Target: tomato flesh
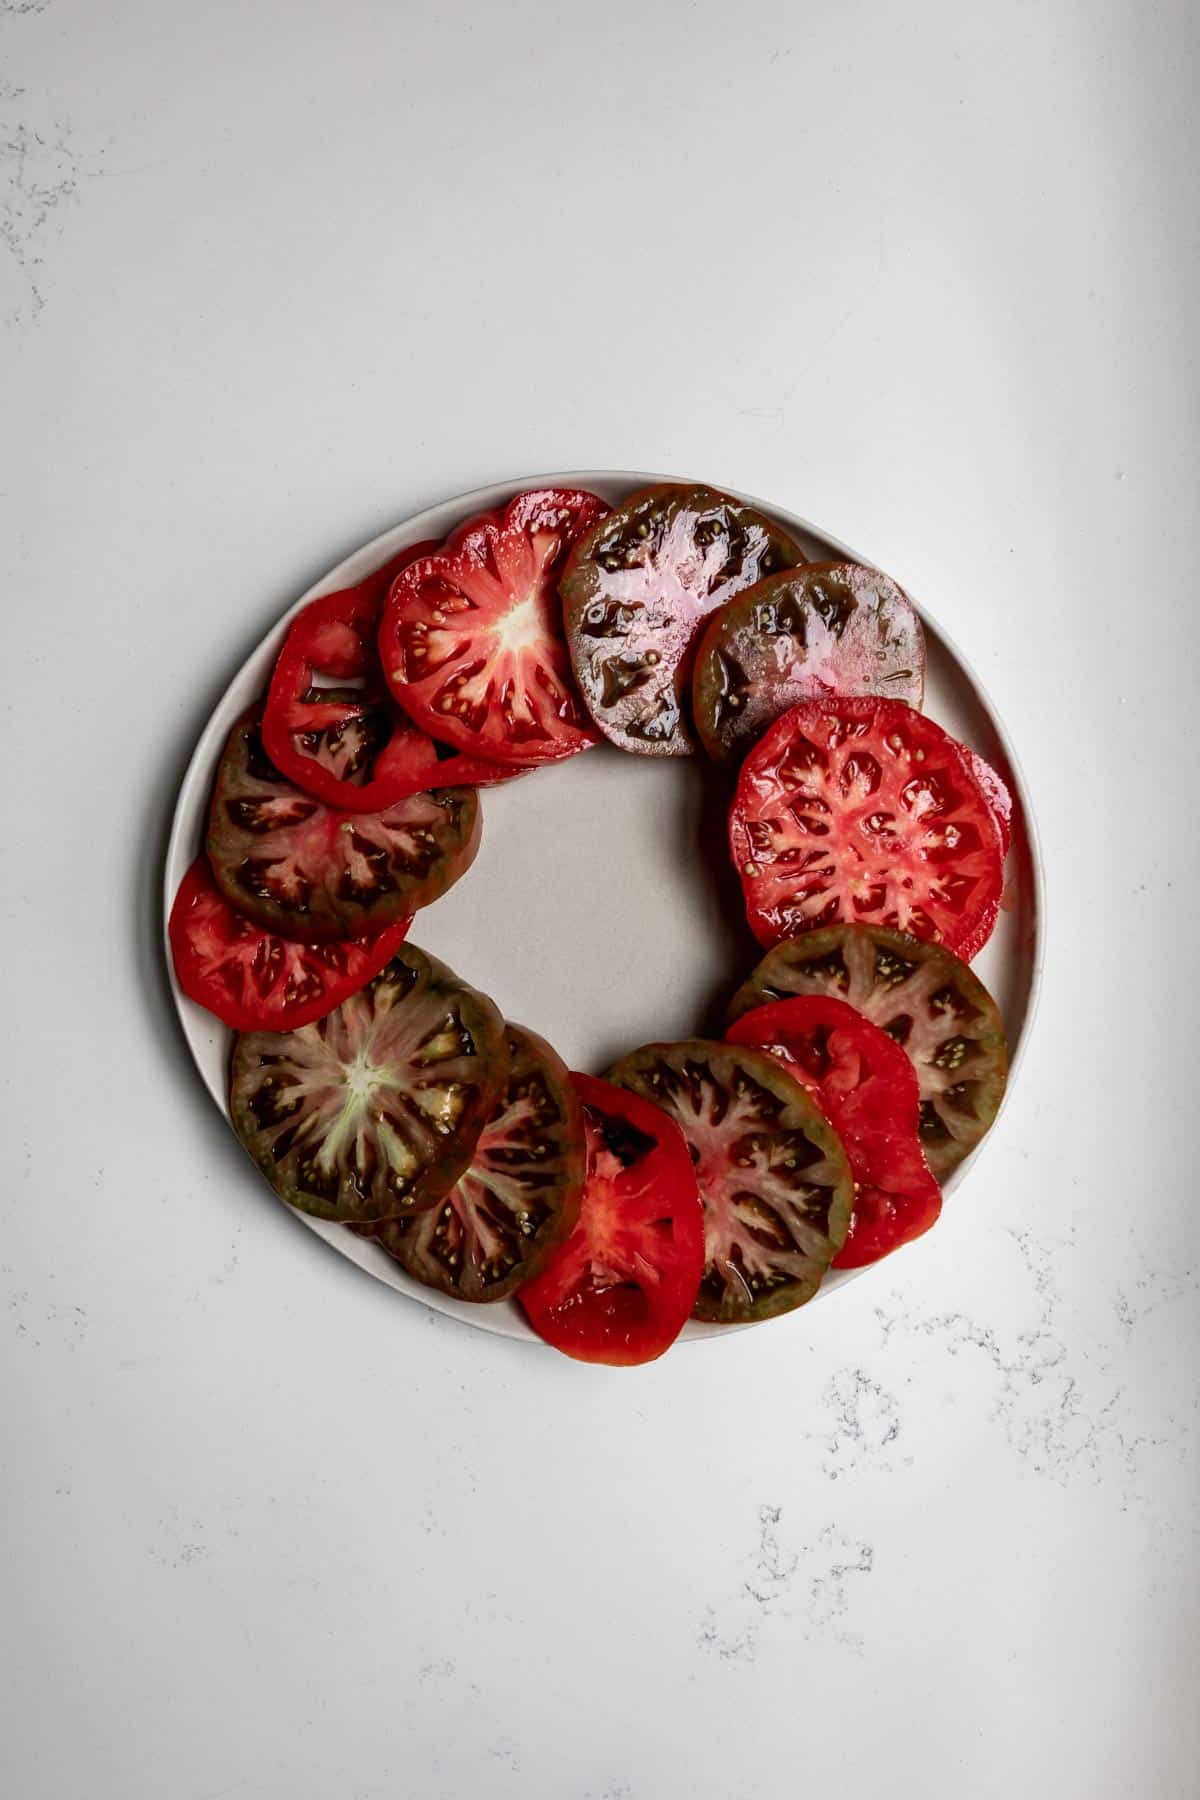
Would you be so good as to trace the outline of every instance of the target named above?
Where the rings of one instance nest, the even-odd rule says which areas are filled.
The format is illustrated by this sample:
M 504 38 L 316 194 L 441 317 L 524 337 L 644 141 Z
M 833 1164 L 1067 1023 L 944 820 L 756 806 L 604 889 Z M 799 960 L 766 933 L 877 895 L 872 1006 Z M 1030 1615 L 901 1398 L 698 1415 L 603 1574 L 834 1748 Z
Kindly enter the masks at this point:
M 202 853 L 184 876 L 173 903 L 168 926 L 174 969 L 182 990 L 233 1030 L 288 1029 L 314 1021 L 358 989 L 389 961 L 406 936 L 411 920 L 404 916 L 374 937 L 322 943 L 301 943 L 266 930 L 233 910 L 216 886 L 207 858 Z
M 385 677 L 403 710 L 434 737 L 494 763 L 528 766 L 556 762 L 599 741 L 576 694 L 555 588 L 571 544 L 609 511 L 598 497 L 580 490 L 550 490 L 520 494 L 503 510 L 473 518 L 449 538 L 442 549 L 407 566 L 392 584 L 379 633 L 379 652 Z
M 955 949 L 964 944 L 978 950 L 994 926 L 1003 885 L 1003 848 L 999 826 L 962 747 L 933 722 L 902 703 L 870 697 L 829 697 L 797 704 L 769 729 L 743 765 L 730 818 L 730 847 L 741 879 L 750 927 L 763 944 L 840 921 L 882 924 Z
M 753 1008 L 795 995 L 819 995 L 844 1000 L 903 1047 L 916 1073 L 920 1098 L 920 1143 L 932 1174 L 942 1182 L 988 1131 L 1003 1098 L 1008 1070 L 1004 1030 L 996 1003 L 971 969 L 949 951 L 899 932 L 866 925 L 838 925 L 782 942 L 768 953 L 735 996 L 729 1014 L 735 1020 Z
M 519 1298 L 535 1331 L 554 1347 L 579 1360 L 625 1366 L 652 1361 L 671 1347 L 692 1310 L 704 1262 L 704 1225 L 692 1163 L 680 1129 L 652 1103 L 598 1078 L 577 1074 L 571 1078 L 582 1105 L 587 1169 L 576 1224 L 543 1270 L 520 1290 Z
M 903 1049 L 846 1002 L 826 997 L 808 996 L 768 1004 L 746 1013 L 729 1027 L 728 1040 L 765 1051 L 782 1061 L 813 1096 L 837 1132 L 848 1155 L 854 1182 L 854 1202 L 845 1242 L 833 1259 L 833 1267 L 858 1267 L 875 1261 L 931 1228 L 941 1212 L 941 1194 L 921 1152 L 918 1136 L 920 1099 L 915 1071 Z
M 238 1037 L 232 1061 L 231 1112 L 237 1134 L 279 1195 L 293 1207 L 328 1220 L 365 1223 L 404 1216 L 434 1206 L 467 1169 L 483 1124 L 492 1112 L 506 1072 L 503 1022 L 492 1003 L 416 947 L 405 944 L 364 989 L 312 1024 L 284 1032 L 257 1031 Z
M 693 715 L 704 749 L 715 761 L 739 761 L 774 720 L 801 700 L 832 694 L 877 694 L 921 707 L 925 668 L 924 632 L 914 608 L 900 588 L 883 573 L 854 563 L 813 563 L 769 577 L 735 595 L 711 617 L 700 636 L 692 682 Z
M 274 669 L 263 716 L 263 744 L 278 770 L 306 792 L 347 811 L 377 811 L 409 795 L 436 787 L 488 785 L 511 778 L 517 772 L 444 747 L 406 718 L 387 690 L 379 663 L 377 641 L 383 603 L 398 571 L 439 547 L 432 540 L 405 550 L 360 585 L 312 600 L 293 621 Z
M 560 588 L 572 663 L 590 713 L 604 734 L 621 748 L 641 755 L 685 755 L 694 752 L 695 741 L 684 711 L 698 629 L 708 614 L 773 570 L 803 562 L 802 551 L 783 530 L 752 509 L 708 487 L 661 484 L 632 496 L 581 539 L 571 554 Z
M 281 776 L 264 749 L 257 710 L 252 709 L 236 723 L 222 756 L 211 805 L 206 846 L 218 888 L 233 907 L 267 929 L 306 943 L 374 934 L 437 898 L 469 868 L 478 848 L 481 822 L 476 792 L 470 788 L 441 788 L 411 795 L 375 813 L 348 812 L 325 804 Z
M 576 1221 L 586 1168 L 582 1111 L 566 1069 L 552 1048 L 536 1035 L 510 1024 L 506 1026 L 507 1076 L 495 1106 L 478 1139 L 468 1169 L 435 1207 L 413 1218 L 392 1220 L 372 1229 L 380 1244 L 416 1279 L 466 1302 L 487 1303 L 504 1299 L 540 1269 Z
M 649 1045 L 626 1056 L 610 1072 L 610 1079 L 660 1106 L 681 1128 L 693 1161 L 705 1219 L 705 1266 L 694 1311 L 697 1318 L 726 1323 L 766 1318 L 801 1305 L 814 1295 L 831 1260 L 845 1239 L 853 1187 L 846 1154 L 833 1128 L 801 1084 L 771 1056 L 739 1045 L 693 1040 L 673 1045 Z

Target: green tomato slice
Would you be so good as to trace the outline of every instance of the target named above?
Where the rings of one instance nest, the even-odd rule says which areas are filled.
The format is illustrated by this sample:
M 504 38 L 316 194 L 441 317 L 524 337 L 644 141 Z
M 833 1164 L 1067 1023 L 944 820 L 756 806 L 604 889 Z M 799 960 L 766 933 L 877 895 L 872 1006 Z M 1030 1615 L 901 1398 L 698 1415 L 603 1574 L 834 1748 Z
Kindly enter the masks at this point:
M 416 1217 L 385 1221 L 372 1233 L 413 1278 L 464 1301 L 486 1303 L 504 1299 L 538 1271 L 575 1224 L 586 1169 L 582 1112 L 565 1066 L 548 1044 L 532 1033 L 510 1023 L 504 1030 L 508 1055 L 507 1076 L 492 1113 L 479 1136 L 468 1168 L 437 1205 Z
M 900 588 L 883 573 L 855 563 L 814 563 L 764 579 L 733 597 L 708 621 L 699 640 L 692 684 L 693 718 L 704 748 L 715 761 L 739 761 L 771 723 L 798 702 L 828 694 L 873 695 L 902 700 L 919 710 L 924 696 L 925 638 L 918 614 Z
M 1007 1077 L 1007 1047 L 997 1004 L 974 972 L 947 949 L 894 930 L 872 925 L 836 924 L 783 941 L 770 950 L 736 994 L 730 1008 L 731 1020 L 764 1003 L 803 994 L 827 994 L 847 1001 L 904 1047 L 915 1069 L 920 1093 L 920 1140 L 931 1171 L 940 1182 L 974 1148 L 992 1124 L 1004 1094 Z
M 851 1212 L 853 1178 L 839 1137 L 804 1088 L 772 1056 L 752 1048 L 704 1040 L 648 1045 L 625 1056 L 607 1077 L 656 1104 L 679 1125 L 690 1149 L 705 1217 L 705 1267 L 693 1316 L 722 1323 L 760 1320 L 795 1308 L 812 1297 L 845 1237 Z
M 505 1074 L 504 1023 L 491 1001 L 462 982 L 431 956 L 408 944 L 361 990 L 318 1021 L 289 1032 L 252 1032 L 237 1038 L 232 1064 L 231 1111 L 236 1132 L 275 1190 L 289 1205 L 329 1221 L 372 1222 L 419 1212 L 436 1204 L 468 1167 L 484 1122 L 492 1111 Z

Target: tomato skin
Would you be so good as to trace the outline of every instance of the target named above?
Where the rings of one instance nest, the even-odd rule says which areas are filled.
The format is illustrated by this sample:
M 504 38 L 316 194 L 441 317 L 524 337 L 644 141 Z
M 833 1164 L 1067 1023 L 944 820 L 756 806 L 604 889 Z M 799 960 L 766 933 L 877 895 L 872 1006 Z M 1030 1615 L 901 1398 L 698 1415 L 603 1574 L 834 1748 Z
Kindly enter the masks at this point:
M 577 1222 L 542 1271 L 520 1289 L 518 1296 L 535 1331 L 553 1347 L 578 1360 L 617 1366 L 635 1366 L 658 1358 L 674 1343 L 693 1308 L 704 1263 L 704 1226 L 694 1170 L 682 1132 L 660 1109 L 639 1097 L 591 1075 L 573 1074 L 571 1079 L 583 1107 L 587 1168 Z M 627 1146 L 618 1155 L 610 1143 Z
M 168 931 L 176 977 L 185 993 L 234 1031 L 289 1030 L 318 1020 L 369 981 L 389 962 L 406 936 L 412 919 L 404 916 L 373 938 L 306 944 L 281 937 L 235 912 L 218 889 L 206 856 L 202 853 L 183 877 L 171 909 Z
M 360 584 L 313 600 L 294 618 L 275 664 L 264 710 L 263 743 L 277 769 L 307 793 L 347 811 L 378 811 L 400 799 L 435 787 L 490 785 L 513 778 L 517 771 L 458 753 L 439 752 L 439 746 L 400 711 L 383 682 L 376 642 L 386 594 L 399 570 L 440 547 L 435 539 L 405 549 Z M 362 688 L 312 687 L 317 672 L 336 681 L 363 681 Z M 351 778 L 368 769 L 365 780 Z
M 926 1163 L 919 1144 L 920 1102 L 916 1073 L 904 1050 L 846 1002 L 819 995 L 775 1002 L 744 1013 L 727 1031 L 728 1040 L 763 1050 L 779 1059 L 810 1092 L 840 1137 L 849 1158 L 855 1185 L 850 1223 L 844 1243 L 833 1259 L 834 1268 L 863 1267 L 930 1229 L 941 1213 L 941 1192 Z
M 1003 841 L 993 808 L 962 745 L 929 719 L 900 702 L 870 697 L 831 696 L 799 703 L 770 727 L 743 764 L 729 821 L 731 852 L 741 880 L 751 928 L 763 945 L 840 922 L 887 926 L 971 955 L 990 936 L 998 911 L 1003 879 Z
M 556 589 L 571 544 L 609 511 L 605 502 L 583 490 L 547 489 L 518 494 L 505 508 L 467 520 L 438 551 L 407 566 L 392 583 L 377 638 L 384 676 L 403 710 L 437 739 L 494 763 L 530 767 L 560 761 L 600 741 L 576 693 Z

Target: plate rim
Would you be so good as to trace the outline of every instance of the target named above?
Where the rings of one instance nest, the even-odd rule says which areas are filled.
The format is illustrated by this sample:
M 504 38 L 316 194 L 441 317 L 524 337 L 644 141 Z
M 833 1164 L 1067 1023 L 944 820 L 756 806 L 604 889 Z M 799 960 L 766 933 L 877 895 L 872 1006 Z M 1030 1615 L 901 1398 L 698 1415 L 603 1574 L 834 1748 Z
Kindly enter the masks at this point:
M 221 722 L 248 665 L 284 636 L 287 625 L 311 600 L 359 581 L 405 546 L 394 542 L 400 532 L 412 543 L 429 534 L 422 527 L 435 515 L 490 510 L 525 489 L 556 486 L 589 487 L 596 483 L 626 486 L 629 492 L 660 483 L 691 485 L 699 478 L 634 470 L 592 469 L 550 471 L 489 483 L 443 499 L 397 521 L 343 556 L 280 614 L 240 662 L 221 691 L 199 733 L 176 790 L 162 868 L 162 948 L 175 1015 L 199 1080 L 232 1132 L 228 1101 L 214 1092 L 188 1027 L 186 1008 L 193 1005 L 179 986 L 171 954 L 168 925 L 178 877 L 174 870 L 187 853 L 182 844 L 196 785 L 210 786 L 215 765 L 214 740 L 222 744 L 229 725 Z M 918 614 L 950 656 L 984 714 L 1002 750 L 1019 805 L 1028 854 L 1029 909 L 1034 925 L 1027 994 L 1019 1034 L 1010 1049 L 1006 1089 L 996 1119 L 1003 1113 L 1026 1054 L 1040 1004 L 1046 953 L 1046 888 L 1041 839 L 1027 779 L 1006 726 L 976 670 L 957 642 L 919 601 L 912 600 Z M 296 1209 L 286 1208 L 335 1252 L 401 1296 L 490 1335 L 546 1346 L 521 1315 L 517 1303 L 473 1307 L 416 1283 L 395 1265 L 380 1268 L 371 1258 L 377 1247 Z M 705 483 L 835 549 L 845 559 L 878 569 L 879 565 L 804 516 L 767 499 L 724 484 Z M 808 1310 L 806 1305 L 768 1320 L 723 1326 L 690 1320 L 677 1343 L 713 1342 L 730 1334 L 789 1319 Z M 841 1271 L 839 1280 L 823 1283 L 811 1302 L 829 1298 L 870 1270 Z M 957 1189 L 982 1151 L 985 1139 L 958 1166 L 947 1184 Z

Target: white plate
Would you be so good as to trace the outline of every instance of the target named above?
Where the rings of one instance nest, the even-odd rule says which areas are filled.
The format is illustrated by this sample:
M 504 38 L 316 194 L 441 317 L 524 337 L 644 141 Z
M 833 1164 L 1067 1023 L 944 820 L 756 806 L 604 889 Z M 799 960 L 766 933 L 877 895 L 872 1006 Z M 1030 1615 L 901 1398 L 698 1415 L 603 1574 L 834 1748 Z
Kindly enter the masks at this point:
M 761 954 L 747 932 L 724 841 L 724 804 L 702 759 L 632 757 L 606 745 L 507 786 L 481 791 L 485 827 L 479 858 L 465 879 L 415 921 L 412 938 L 495 998 L 503 1013 L 545 1035 L 573 1067 L 602 1071 L 619 1054 L 640 1044 L 720 1031 L 723 1002 Z M 1015 1074 L 1030 1025 L 1040 976 L 1041 868 L 1026 789 L 1003 729 L 977 678 L 944 633 L 923 613 L 928 653 L 926 712 L 1001 768 L 1014 790 L 1014 829 L 1001 922 L 974 967 L 1001 1005 Z M 683 478 L 622 471 L 583 471 L 526 477 L 459 496 L 411 517 L 347 557 L 297 600 L 236 673 L 201 735 L 180 789 L 164 869 L 164 932 L 175 890 L 202 843 L 208 797 L 223 743 L 235 719 L 265 689 L 289 620 L 308 600 L 359 581 L 411 542 L 444 536 L 464 519 L 532 486 L 587 487 L 614 503 L 649 483 Z M 516 1301 L 473 1307 L 414 1283 L 379 1247 L 338 1226 L 297 1214 L 321 1238 L 370 1274 L 430 1307 L 506 1337 L 534 1337 Z M 171 985 L 185 1036 L 204 1083 L 227 1119 L 227 1073 L 233 1034 L 181 992 L 171 970 Z M 783 523 L 814 558 L 868 560 L 782 507 L 738 495 Z M 822 1298 L 861 1271 L 834 1272 L 819 1290 Z M 945 1182 L 947 1196 L 957 1190 L 975 1159 L 971 1156 Z M 684 1338 L 712 1336 L 730 1328 L 692 1323 Z M 246 1182 L 264 1187 L 247 1163 Z

